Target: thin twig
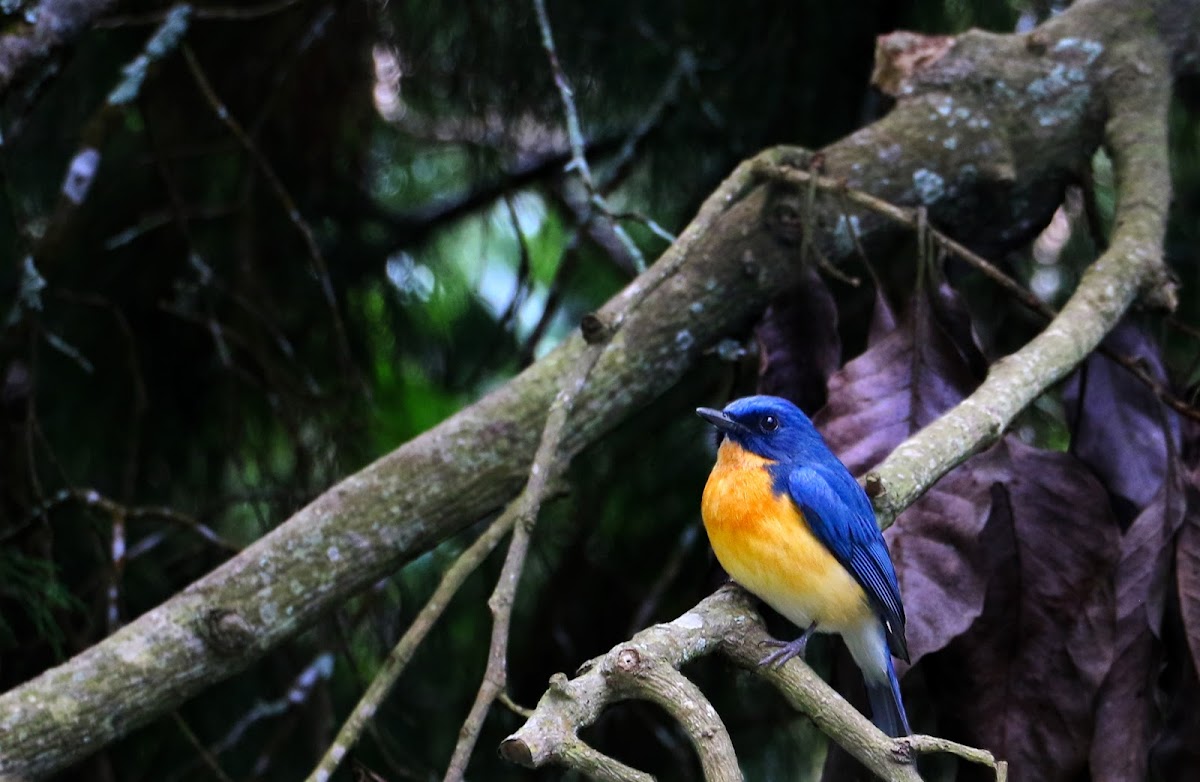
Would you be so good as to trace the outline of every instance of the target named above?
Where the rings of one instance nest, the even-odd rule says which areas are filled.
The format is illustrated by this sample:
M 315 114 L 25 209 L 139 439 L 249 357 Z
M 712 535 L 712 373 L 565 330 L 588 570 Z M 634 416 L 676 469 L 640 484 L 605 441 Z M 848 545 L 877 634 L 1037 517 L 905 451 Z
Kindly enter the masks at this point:
M 623 693 L 649 701 L 664 709 L 683 728 L 700 760 L 705 782 L 742 782 L 742 777 L 734 748 L 727 729 L 715 709 L 697 686 L 673 666 L 661 660 L 642 660 L 638 654 L 629 650 L 615 658 L 616 667 L 607 671 L 607 677 L 614 687 Z
M 532 286 L 532 262 L 528 241 L 521 227 L 521 222 L 510 194 L 505 194 L 502 200 L 505 205 L 512 229 L 518 244 L 519 260 L 515 287 L 512 298 L 497 321 L 503 331 L 511 327 L 515 330 L 515 321 L 520 308 L 526 299 Z
M 658 609 L 662 597 L 679 575 L 687 558 L 701 539 L 699 526 L 692 524 L 685 527 L 660 569 L 657 577 L 644 594 L 632 616 L 628 631 L 630 635 L 643 628 Z
M 121 497 L 127 499 L 133 494 L 139 460 L 138 456 L 145 415 L 148 405 L 148 398 L 136 341 L 132 327 L 121 308 L 104 296 L 88 292 L 79 292 L 58 287 L 52 290 L 51 295 L 62 300 L 102 309 L 111 314 L 124 344 L 131 389 L 130 408 L 130 418 L 127 427 L 127 451 L 121 485 Z
M 559 60 L 555 46 L 544 0 L 532 0 L 537 15 L 542 46 L 547 55 L 564 110 L 572 161 L 567 166 L 568 171 L 574 171 L 589 194 L 591 204 L 604 220 L 611 224 L 610 228 L 634 263 L 635 270 L 639 273 L 646 269 L 644 256 L 625 230 L 615 221 L 606 201 L 597 188 L 585 155 L 585 143 L 574 99 L 574 93 Z
M 674 242 L 677 237 L 668 231 L 653 219 L 635 210 L 625 211 L 611 215 L 618 220 L 631 220 L 639 222 L 643 224 L 656 236 L 669 244 Z
M 278 1 L 252 6 L 205 6 L 192 8 L 192 17 L 199 20 L 214 21 L 247 21 L 275 14 L 301 2 L 301 0 L 276 0 Z M 165 18 L 169 11 L 157 11 L 139 14 L 114 15 L 97 21 L 94 26 L 98 28 L 115 28 L 119 27 L 158 24 Z
M 207 765 L 215 765 L 217 757 L 233 748 L 243 739 L 250 728 L 268 719 L 289 714 L 294 715 L 298 708 L 306 703 L 320 681 L 327 680 L 333 671 L 333 655 L 329 652 L 321 652 L 296 677 L 286 693 L 271 701 L 256 701 L 250 709 L 234 722 L 222 739 L 201 751 L 200 760 L 191 759 L 165 778 L 165 782 L 177 782 L 181 779 L 190 777 L 193 770 L 202 761 Z M 256 772 L 256 777 L 262 777 L 261 769 Z
M 353 747 L 423 640 L 460 587 L 515 525 L 518 508 L 515 500 L 455 561 L 445 572 L 433 593 L 401 638 L 389 653 L 379 671 L 339 731 L 333 742 L 308 778 L 308 782 L 327 782 L 348 751 Z
M 604 343 L 599 343 L 582 353 L 564 380 L 551 406 L 525 489 L 516 501 L 517 509 L 516 526 L 502 570 L 488 604 L 493 616 L 493 628 L 486 670 L 474 703 L 465 721 L 444 778 L 445 782 L 457 782 L 462 780 L 485 718 L 493 702 L 507 688 L 507 650 L 512 609 L 540 507 L 550 487 L 565 471 L 568 461 L 559 457 L 559 447 L 574 404 L 604 348 Z
M 537 348 L 559 312 L 559 306 L 567 288 L 567 284 L 579 262 L 579 241 L 578 234 L 573 232 L 567 241 L 558 261 L 558 265 L 551 280 L 541 315 L 521 346 L 519 354 L 520 365 L 524 367 L 533 361 Z
M 172 716 L 174 721 L 188 742 L 196 751 L 201 761 L 219 782 L 233 782 L 226 772 L 222 769 L 216 757 L 202 744 L 197 736 L 178 711 L 173 711 Z
M 126 515 L 122 512 L 114 512 L 111 516 L 111 530 L 110 543 L 111 565 L 110 578 L 107 591 L 106 620 L 107 631 L 110 635 L 120 628 L 120 596 L 123 576 L 127 562 Z
M 558 449 L 573 405 L 609 339 L 619 330 L 626 317 L 654 290 L 673 275 L 686 258 L 681 254 L 654 266 L 652 271 L 627 288 L 620 306 L 607 322 L 593 315 L 598 331 L 589 340 L 589 347 L 578 356 L 573 367 L 564 378 L 551 406 L 529 471 L 530 477 L 523 491 L 466 551 L 449 567 L 432 596 L 404 634 L 318 764 L 308 778 L 308 782 L 326 782 L 356 742 L 420 644 L 460 586 L 509 531 L 516 529 L 502 572 L 489 603 L 495 616 L 487 670 L 447 771 L 447 780 L 456 770 L 460 779 L 488 707 L 505 691 L 507 635 L 512 602 L 528 546 L 528 539 L 542 501 L 566 468 L 566 460 L 558 458 Z M 745 178 L 750 170 L 744 163 L 729 179 L 739 181 Z M 586 756 L 598 754 L 588 747 Z
M 262 152 L 217 95 L 190 46 L 183 44 L 182 51 L 189 69 L 200 91 L 217 117 L 230 131 L 254 161 L 304 242 L 331 316 L 344 369 L 357 379 L 360 387 L 366 388 L 365 383 L 353 360 L 347 335 L 325 259 L 316 241 L 313 231 L 301 214 L 290 194 Z
M 592 724 L 609 705 L 632 697 L 671 702 L 687 711 L 682 702 L 697 695 L 671 696 L 665 693 L 680 684 L 679 667 L 699 657 L 719 652 L 776 686 L 793 705 L 808 714 L 820 728 L 882 779 L 891 782 L 921 782 L 914 766 L 913 752 L 923 752 L 921 744 L 910 749 L 887 737 L 798 658 L 778 669 L 758 666 L 769 638 L 750 598 L 742 589 L 728 584 L 671 622 L 654 625 L 621 642 L 588 664 L 572 680 L 560 673 L 553 676 L 532 717 L 501 744 L 501 755 L 512 762 L 537 769 L 554 763 L 604 779 L 648 779 L 645 775 L 593 750 L 583 754 L 578 732 Z M 737 771 L 732 747 L 723 744 L 717 715 L 676 714 L 694 741 L 708 742 L 707 748 L 698 747 L 707 772 L 715 778 L 728 778 Z M 638 681 L 651 677 L 656 681 L 643 687 Z M 697 701 L 697 711 L 703 711 L 706 702 Z M 668 680 L 658 681 L 662 672 L 667 672 Z M 723 773 L 708 764 L 720 764 Z
M 897 745 L 914 754 L 948 753 L 973 763 L 994 768 L 996 782 L 1004 782 L 1007 778 L 1007 762 L 998 761 L 990 751 L 969 746 L 943 738 L 927 735 L 912 735 L 896 739 Z
M 660 124 L 668 108 L 677 102 L 679 95 L 679 88 L 683 81 L 694 76 L 697 66 L 694 54 L 687 48 L 677 51 L 674 64 L 655 99 L 643 113 L 643 117 L 628 135 L 613 159 L 607 163 L 606 173 L 602 174 L 597 183 L 597 190 L 606 194 L 622 177 L 634 160 L 638 148 L 649 134 Z
M 0 537 L 0 543 L 14 536 L 56 507 L 70 501 L 97 508 L 114 520 L 119 517 L 126 521 L 159 519 L 191 531 L 213 544 L 232 553 L 240 551 L 240 547 L 226 540 L 209 527 L 191 516 L 166 506 L 143 506 L 131 507 L 123 505 L 93 489 L 85 488 L 67 488 L 59 491 L 31 512 L 26 521 L 4 532 Z
M 496 700 L 514 713 L 519 715 L 527 719 L 533 714 L 533 710 L 516 703 L 506 691 L 501 691 L 497 696 Z

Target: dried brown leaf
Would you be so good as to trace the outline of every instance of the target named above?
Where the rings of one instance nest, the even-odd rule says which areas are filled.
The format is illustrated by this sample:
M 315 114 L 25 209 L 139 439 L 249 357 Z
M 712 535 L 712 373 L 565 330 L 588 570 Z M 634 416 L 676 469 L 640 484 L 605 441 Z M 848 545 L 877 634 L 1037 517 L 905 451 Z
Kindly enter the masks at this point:
M 991 508 L 989 489 L 974 478 L 968 465 L 945 477 L 900 516 L 896 523 L 885 532 L 908 614 L 907 638 L 913 666 L 926 655 L 940 650 L 966 631 L 982 612 L 989 571 L 989 553 L 981 546 L 981 536 Z
M 1176 587 L 1183 627 L 1193 666 L 1200 670 L 1200 469 L 1185 473 L 1185 488 L 1187 500 L 1187 507 L 1176 543 L 1175 556 Z
M 1152 389 L 1110 359 L 1098 353 L 1090 357 L 1066 386 L 1064 402 L 1073 433 L 1071 451 L 1094 470 L 1114 499 L 1115 510 L 1124 523 L 1129 524 L 1157 495 L 1167 475 L 1170 451 L 1178 453 L 1180 437 L 1178 416 L 1167 410 Z M 1161 382 L 1166 382 L 1166 375 L 1157 343 L 1145 330 L 1126 319 L 1104 341 L 1105 346 L 1120 354 L 1135 358 Z
M 830 401 L 815 419 L 830 445 L 854 473 L 860 473 L 872 467 L 903 440 L 958 402 L 973 388 L 979 376 L 970 370 L 968 357 L 979 356 L 970 333 L 970 321 L 951 287 L 942 285 L 929 296 L 918 297 L 898 327 L 885 334 L 874 330 L 869 349 L 830 379 Z M 979 550 L 978 538 L 990 506 L 987 488 L 971 477 L 970 471 L 957 470 L 934 486 L 885 533 L 907 608 L 909 648 L 914 662 L 960 635 L 982 611 L 986 578 L 982 567 L 988 556 Z M 885 299 L 877 294 L 875 324 L 894 318 Z
M 1152 503 L 1140 514 L 1124 535 L 1121 542 L 1121 554 L 1116 573 L 1116 631 L 1113 663 L 1104 680 L 1097 702 L 1095 731 L 1090 761 L 1093 782 L 1136 782 L 1147 778 L 1149 749 L 1159 720 L 1154 696 L 1163 659 L 1162 628 L 1165 595 L 1170 572 L 1173 538 L 1183 519 L 1186 501 L 1178 473 L 1175 469 Z
M 1074 780 L 1086 770 L 1091 746 L 1094 701 L 1113 659 L 1114 597 L 1111 575 L 1120 557 L 1119 530 L 1101 486 L 1078 461 L 1066 454 L 1038 450 L 1009 437 L 965 467 L 976 481 L 990 485 L 991 508 L 979 544 L 988 557 L 986 594 L 982 613 L 967 632 L 955 639 L 944 651 L 927 658 L 927 677 L 946 733 L 969 744 L 985 747 L 1010 762 L 1014 780 Z
M 769 306 L 756 330 L 760 356 L 758 388 L 760 392 L 787 398 L 809 413 L 825 404 L 827 380 L 840 365 L 842 348 L 838 327 L 837 304 L 822 278 L 810 270 L 797 288 L 775 301 Z
M 944 327 L 938 313 L 954 292 L 950 288 L 934 297 L 919 294 L 898 328 L 870 345 L 865 353 L 847 364 L 829 379 L 829 403 L 813 418 L 832 448 L 854 473 L 860 473 L 874 466 L 901 442 L 962 399 L 978 383 L 962 356 L 974 347 L 957 344 Z

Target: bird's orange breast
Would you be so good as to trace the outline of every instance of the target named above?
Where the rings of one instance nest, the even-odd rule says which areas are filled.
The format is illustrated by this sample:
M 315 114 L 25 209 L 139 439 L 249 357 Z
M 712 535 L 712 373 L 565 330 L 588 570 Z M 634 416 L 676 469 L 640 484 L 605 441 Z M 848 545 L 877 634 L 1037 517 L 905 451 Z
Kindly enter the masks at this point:
M 768 468 L 773 462 L 753 454 L 727 439 L 720 446 L 717 460 L 705 488 L 702 501 L 702 516 L 714 553 L 730 577 L 802 628 L 816 621 L 820 629 L 832 633 L 856 626 L 872 616 L 864 590 L 813 533 L 800 511 L 786 494 L 775 494 Z

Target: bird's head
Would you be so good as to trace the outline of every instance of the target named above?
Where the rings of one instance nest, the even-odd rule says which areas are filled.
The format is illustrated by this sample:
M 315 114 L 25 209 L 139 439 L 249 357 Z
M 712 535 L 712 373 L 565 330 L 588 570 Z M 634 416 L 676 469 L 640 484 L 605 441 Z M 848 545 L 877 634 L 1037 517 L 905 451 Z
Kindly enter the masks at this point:
M 734 400 L 722 410 L 698 407 L 697 414 L 715 426 L 723 435 L 750 452 L 773 461 L 808 461 L 829 453 L 828 448 L 809 418 L 794 404 L 780 397 L 760 395 Z

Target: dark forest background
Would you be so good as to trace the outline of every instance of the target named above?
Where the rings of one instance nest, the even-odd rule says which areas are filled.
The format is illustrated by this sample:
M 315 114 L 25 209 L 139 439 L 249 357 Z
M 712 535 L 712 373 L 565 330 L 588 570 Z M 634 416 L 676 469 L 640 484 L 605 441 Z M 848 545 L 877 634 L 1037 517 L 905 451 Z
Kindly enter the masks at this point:
M 630 255 L 589 231 L 565 165 L 570 155 L 563 115 L 530 3 L 294 0 L 230 6 L 119 2 L 95 30 L 1 97 L 0 135 L 0 692 L 76 654 L 209 571 L 337 481 L 496 387 L 550 348 L 632 277 Z M 819 349 L 831 370 L 856 357 L 864 360 L 836 376 L 842 406 L 823 413 L 826 424 L 849 419 L 859 389 L 895 367 L 877 350 L 889 321 L 917 361 L 944 368 L 921 376 L 931 416 L 977 382 L 988 362 L 1025 342 L 1041 324 L 985 281 L 951 264 L 944 288 L 926 279 L 914 245 L 838 276 L 826 275 L 820 301 L 783 299 L 760 334 L 734 334 L 680 385 L 574 461 L 567 493 L 544 509 L 513 620 L 509 694 L 532 707 L 554 671 L 570 671 L 647 624 L 676 617 L 722 581 L 699 525 L 699 496 L 712 456 L 710 436 L 689 410 L 763 387 L 801 398 L 812 413 L 825 403 L 826 387 L 786 374 Z M 662 2 L 550 3 L 558 53 L 575 89 L 589 162 L 641 253 L 653 260 L 703 200 L 739 161 L 774 143 L 818 148 L 881 116 L 890 100 L 869 86 L 876 36 L 902 28 L 944 34 L 976 27 L 1007 33 L 1047 15 L 1044 4 L 993 0 Z M 231 779 L 295 779 L 307 774 L 393 644 L 477 527 L 439 545 L 244 671 L 62 776 L 126 781 L 211 779 L 202 746 Z M 1068 449 L 1085 478 L 1039 466 L 1048 491 L 1075 510 L 1109 514 L 1126 530 L 1161 490 L 1197 468 L 1197 429 L 1109 365 L 1098 365 L 1026 411 L 998 471 Z M 503 558 L 497 552 L 457 595 L 342 772 L 347 779 L 440 779 L 483 672 L 491 624 L 486 602 Z M 1166 257 L 1183 284 L 1175 315 L 1135 313 L 1117 334 L 1122 352 L 1139 356 L 1189 405 L 1200 384 L 1200 84 L 1182 82 L 1171 115 L 1175 198 Z M 711 657 L 689 668 L 730 728 L 748 779 L 793 779 L 822 766 L 816 730 L 766 685 Z M 1110 164 L 1101 152 L 1040 239 L 991 258 L 1046 301 L 1060 304 L 1104 241 L 1113 200 Z M 584 738 L 660 779 L 697 779 L 700 767 L 680 730 L 651 705 L 631 704 L 609 712 Z M 1177 589 L 1158 642 L 1164 693 L 1200 693 Z M 1196 763 L 1196 715 L 1163 697 L 1160 778 Z M 486 723 L 469 779 L 559 778 L 506 765 L 494 747 L 523 720 L 498 707 Z M 937 689 L 919 669 L 904 683 L 916 729 L 948 732 Z M 788 330 L 818 312 L 827 326 L 797 349 Z M 969 649 L 954 648 L 959 674 L 979 676 Z M 23 4 L 5 4 L 0 26 L 19 24 Z M 836 648 L 823 644 L 812 659 L 828 672 Z M 859 473 L 885 452 L 874 450 L 850 466 Z

